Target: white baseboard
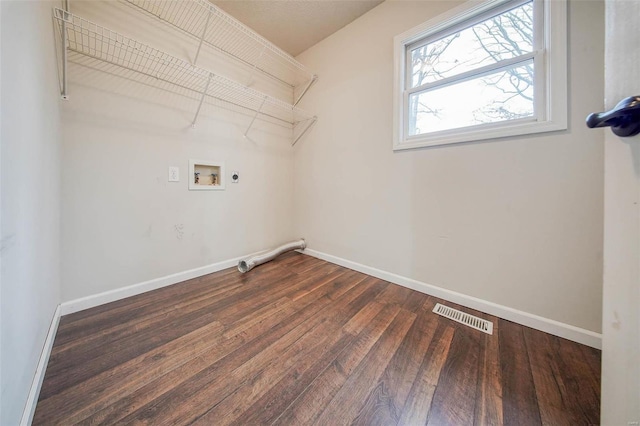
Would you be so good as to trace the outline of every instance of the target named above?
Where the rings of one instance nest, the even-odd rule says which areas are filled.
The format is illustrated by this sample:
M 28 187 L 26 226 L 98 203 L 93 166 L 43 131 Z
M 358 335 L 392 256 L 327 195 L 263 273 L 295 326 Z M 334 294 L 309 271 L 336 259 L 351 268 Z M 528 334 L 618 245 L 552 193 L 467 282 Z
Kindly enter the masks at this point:
M 40 391 L 44 378 L 46 369 L 57 331 L 61 315 L 61 308 L 58 304 L 54 313 L 46 339 L 39 360 L 37 367 L 20 423 L 20 426 L 27 426 L 31 425 L 35 411 Z
M 173 274 L 109 291 L 61 303 L 61 315 L 66 315 L 136 295 L 198 277 L 232 267 L 237 265 L 240 260 L 254 255 L 253 254 L 236 258 Z
M 61 303 L 56 308 L 37 367 L 22 417 L 20 426 L 29 426 L 32 422 L 36 407 L 39 394 L 44 378 L 46 369 L 53 345 L 61 316 L 97 306 L 181 282 L 235 266 L 242 259 L 265 252 L 262 251 L 248 255 L 177 273 L 125 287 Z
M 432 285 L 314 250 L 306 248 L 302 253 L 396 284 L 470 308 L 474 309 L 526 326 L 598 349 L 602 348 L 602 335 L 591 331 L 515 309 Z M 251 254 L 151 280 L 114 290 L 62 303 L 55 310 L 29 393 L 20 425 L 27 426 L 31 424 L 50 355 L 61 316 L 153 290 L 235 266 L 240 260 L 253 255 Z
M 302 253 L 393 283 L 470 308 L 483 312 L 532 328 L 595 348 L 602 349 L 602 334 L 522 311 L 470 296 L 388 272 L 311 249 L 306 248 Z

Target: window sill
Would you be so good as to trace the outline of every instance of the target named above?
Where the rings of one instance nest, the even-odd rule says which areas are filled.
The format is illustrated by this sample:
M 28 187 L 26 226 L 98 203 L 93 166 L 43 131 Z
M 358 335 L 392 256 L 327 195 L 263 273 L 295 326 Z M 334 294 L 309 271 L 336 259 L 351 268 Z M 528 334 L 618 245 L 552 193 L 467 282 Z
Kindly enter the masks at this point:
M 567 123 L 566 118 L 560 121 L 523 121 L 516 123 L 501 123 L 498 125 L 486 125 L 471 127 L 464 129 L 455 129 L 427 134 L 412 136 L 402 139 L 398 138 L 394 142 L 393 150 L 396 151 L 461 143 L 466 143 L 517 136 L 565 130 L 567 129 Z

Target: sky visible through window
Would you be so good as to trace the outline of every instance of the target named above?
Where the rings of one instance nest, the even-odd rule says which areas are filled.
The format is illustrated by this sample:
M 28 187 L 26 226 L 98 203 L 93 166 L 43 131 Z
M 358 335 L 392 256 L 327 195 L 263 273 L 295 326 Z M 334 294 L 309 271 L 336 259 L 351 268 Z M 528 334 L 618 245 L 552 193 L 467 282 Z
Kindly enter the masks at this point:
M 460 81 L 414 93 L 409 98 L 409 134 L 414 135 L 513 119 L 533 117 L 534 113 L 533 87 L 534 75 L 533 59 L 528 59 L 505 68 L 495 70 L 482 76 Z M 411 65 L 410 88 L 416 87 L 458 75 L 462 73 L 518 57 L 533 52 L 533 3 L 529 2 L 456 33 L 411 50 Z

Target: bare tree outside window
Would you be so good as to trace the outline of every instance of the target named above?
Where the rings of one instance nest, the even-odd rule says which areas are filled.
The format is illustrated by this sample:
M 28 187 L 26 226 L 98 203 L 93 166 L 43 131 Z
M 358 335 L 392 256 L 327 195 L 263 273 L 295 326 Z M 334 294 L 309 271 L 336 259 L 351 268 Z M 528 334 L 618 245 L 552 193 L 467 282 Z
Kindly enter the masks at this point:
M 483 50 L 489 54 L 497 62 L 503 59 L 502 52 L 509 51 L 515 56 L 520 56 L 530 52 L 533 46 L 533 6 L 531 2 L 482 23 L 478 28 L 473 28 L 474 33 Z M 508 97 L 496 101 L 490 106 L 480 111 L 477 118 L 479 122 L 494 121 L 498 119 L 513 119 L 527 116 L 531 114 L 509 108 L 508 101 L 517 97 L 521 97 L 529 102 L 533 102 L 534 69 L 532 62 L 521 67 L 508 69 L 505 75 L 500 78 L 487 78 L 482 80 L 485 84 L 495 86 Z
M 534 70 L 533 59 L 525 59 L 507 66 L 495 68 L 479 76 L 450 82 L 409 95 L 409 127 L 410 135 L 533 116 Z M 507 60 L 515 59 L 533 52 L 534 41 L 533 20 L 533 3 L 529 2 L 448 36 L 410 50 L 410 84 L 412 88 L 435 82 Z
M 453 41 L 461 35 L 457 33 L 453 35 L 416 49 L 412 53 L 412 69 L 414 70 L 412 75 L 413 87 L 418 86 L 431 81 L 435 81 L 444 77 L 444 75 L 458 67 L 458 59 L 451 61 L 446 56 L 442 55 Z M 417 115 L 424 113 L 431 114 L 436 117 L 439 117 L 439 109 L 431 107 L 425 103 L 419 101 L 417 97 L 410 100 L 410 128 L 415 128 Z

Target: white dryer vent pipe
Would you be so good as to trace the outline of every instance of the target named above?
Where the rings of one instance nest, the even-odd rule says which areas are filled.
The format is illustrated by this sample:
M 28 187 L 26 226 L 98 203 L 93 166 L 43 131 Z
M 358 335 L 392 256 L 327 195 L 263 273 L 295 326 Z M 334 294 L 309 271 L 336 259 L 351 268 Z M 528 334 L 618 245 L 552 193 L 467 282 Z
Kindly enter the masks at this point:
M 298 249 L 304 250 L 306 247 L 305 239 L 301 239 L 296 241 L 287 243 L 280 246 L 275 249 L 260 255 L 253 256 L 247 259 L 239 261 L 238 270 L 242 273 L 247 272 L 256 266 L 270 261 L 274 259 L 278 256 L 286 252 Z

